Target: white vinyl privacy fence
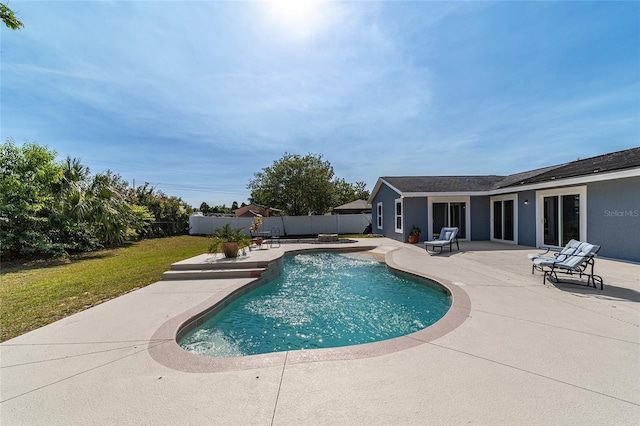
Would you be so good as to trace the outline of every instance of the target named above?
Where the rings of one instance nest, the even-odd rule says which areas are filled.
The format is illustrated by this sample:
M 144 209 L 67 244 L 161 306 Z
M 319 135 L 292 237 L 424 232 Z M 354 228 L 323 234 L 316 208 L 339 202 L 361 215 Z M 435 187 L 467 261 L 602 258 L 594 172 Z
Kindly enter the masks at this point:
M 363 233 L 371 221 L 371 214 L 346 214 L 348 215 L 302 216 L 263 217 L 260 231 L 266 232 L 274 228 L 278 228 L 282 236 L 311 235 L 329 233 L 346 234 Z M 214 230 L 228 224 L 233 228 L 242 228 L 247 235 L 253 222 L 253 218 L 218 217 L 193 215 L 190 218 L 190 235 L 212 235 Z

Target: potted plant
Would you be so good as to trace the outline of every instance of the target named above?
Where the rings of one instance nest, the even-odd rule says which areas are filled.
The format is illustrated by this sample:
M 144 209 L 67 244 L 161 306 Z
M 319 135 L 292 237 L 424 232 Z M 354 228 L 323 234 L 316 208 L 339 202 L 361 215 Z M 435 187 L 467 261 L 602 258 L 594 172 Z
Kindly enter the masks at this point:
M 252 240 L 250 236 L 242 234 L 242 229 L 240 228 L 232 229 L 229 223 L 223 227 L 215 230 L 209 246 L 209 253 L 224 253 L 224 256 L 228 258 L 234 258 L 238 256 L 239 250 L 243 250 L 243 254 L 245 252 L 244 248 L 251 246 Z
M 418 243 L 419 241 L 419 237 L 421 233 L 421 229 L 417 226 L 413 226 L 409 234 L 409 237 L 408 242 L 412 244 Z

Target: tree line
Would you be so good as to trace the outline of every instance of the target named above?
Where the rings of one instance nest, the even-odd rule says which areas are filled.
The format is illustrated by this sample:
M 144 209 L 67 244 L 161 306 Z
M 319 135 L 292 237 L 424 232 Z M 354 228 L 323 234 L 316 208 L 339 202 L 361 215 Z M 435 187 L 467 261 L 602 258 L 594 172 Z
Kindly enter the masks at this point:
M 228 216 L 233 215 L 233 211 L 241 207 L 247 206 L 244 201 L 239 207 L 237 201 L 233 201 L 231 207 L 227 207 L 226 204 L 211 206 L 207 202 L 202 202 L 197 210 L 206 215 L 221 215 Z
M 36 143 L 28 142 L 19 147 L 11 138 L 0 146 L 0 256 L 4 259 L 22 257 L 45 256 L 63 256 L 73 252 L 95 250 L 104 247 L 116 245 L 131 239 L 178 235 L 188 233 L 189 217 L 193 209 L 179 198 L 168 196 L 146 184 L 133 189 L 118 175 L 110 171 L 94 174 L 76 158 L 67 157 L 63 162 L 56 162 L 56 152 Z
M 56 161 L 56 152 L 34 142 L 28 142 L 19 147 L 11 138 L 0 146 L 0 257 L 7 259 L 24 257 L 65 256 L 73 252 L 90 251 L 119 244 L 129 240 L 187 234 L 189 230 L 189 218 L 195 209 L 180 198 L 166 195 L 152 187 L 149 183 L 133 188 L 117 174 L 110 171 L 94 174 L 77 159 L 68 156 L 62 161 Z M 247 186 L 252 190 L 249 202 L 280 210 L 285 215 L 325 214 L 334 207 L 359 199 L 366 199 L 370 196 L 363 182 L 352 184 L 334 176 L 333 166 L 320 155 L 301 156 L 286 153 L 283 157 L 254 175 Z M 239 207 L 236 201 L 231 207 L 221 206 L 210 207 L 205 201 L 199 208 L 205 214 L 230 214 Z

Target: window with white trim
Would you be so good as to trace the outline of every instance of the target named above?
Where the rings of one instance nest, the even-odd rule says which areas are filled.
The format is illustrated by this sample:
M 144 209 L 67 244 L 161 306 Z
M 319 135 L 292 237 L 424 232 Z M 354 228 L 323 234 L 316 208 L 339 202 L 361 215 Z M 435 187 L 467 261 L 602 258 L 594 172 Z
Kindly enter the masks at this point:
M 395 200 L 395 232 L 400 233 L 404 232 L 403 231 L 403 203 L 401 198 Z
M 377 204 L 377 215 L 376 213 L 377 219 L 377 229 L 383 230 L 383 203 L 381 202 L 378 203 Z

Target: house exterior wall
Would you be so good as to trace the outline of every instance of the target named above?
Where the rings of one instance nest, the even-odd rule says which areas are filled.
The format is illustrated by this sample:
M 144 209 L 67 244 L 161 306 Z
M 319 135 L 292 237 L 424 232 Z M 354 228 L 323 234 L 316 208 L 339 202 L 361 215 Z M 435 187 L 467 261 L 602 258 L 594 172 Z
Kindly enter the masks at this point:
M 536 191 L 524 191 L 519 193 L 518 194 L 518 244 L 521 245 L 536 247 Z M 525 205 L 525 200 L 529 202 Z
M 372 233 L 376 234 L 380 234 L 386 237 L 400 241 L 404 241 L 402 235 L 396 233 L 394 223 L 395 217 L 394 213 L 395 205 L 395 200 L 401 196 L 386 185 L 382 185 L 376 195 L 372 203 Z M 377 225 L 378 221 L 377 214 L 377 206 L 381 201 L 383 204 L 383 229 L 378 229 Z
M 587 187 L 587 240 L 591 243 L 602 246 L 599 255 L 607 257 L 640 262 L 640 176 L 631 178 L 589 183 Z
M 475 241 L 483 241 L 490 240 L 490 200 L 489 196 L 475 196 L 470 198 L 471 225 L 470 240 Z
M 395 233 L 395 201 L 401 196 L 384 184 L 377 193 L 372 203 L 372 230 L 374 234 L 379 234 L 400 241 L 407 242 L 411 230 L 414 225 L 421 229 L 420 242 L 428 240 L 429 215 L 428 208 L 428 197 L 407 197 L 402 199 L 403 205 L 403 233 Z M 467 237 L 471 240 L 490 240 L 490 202 L 488 196 L 471 197 L 468 211 L 472 212 L 470 218 L 471 231 Z M 379 202 L 383 202 L 383 230 L 377 229 L 377 206 Z
M 418 241 L 423 241 L 427 239 L 428 220 L 427 201 L 427 197 L 422 197 L 418 198 L 403 198 L 404 208 L 404 216 L 403 241 L 407 241 L 411 230 L 414 225 L 418 227 L 422 230 Z

